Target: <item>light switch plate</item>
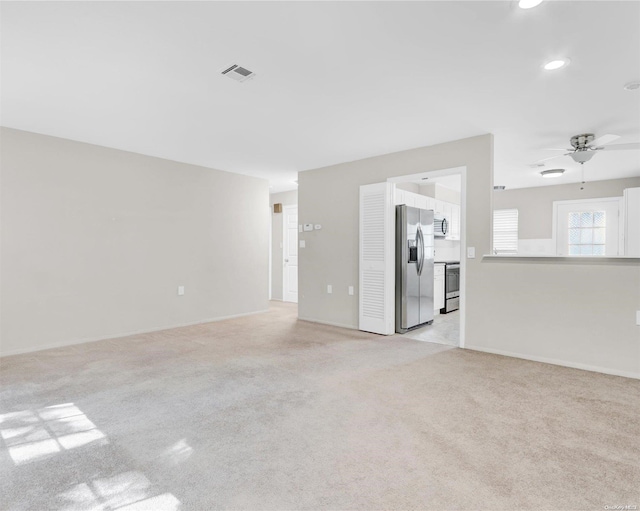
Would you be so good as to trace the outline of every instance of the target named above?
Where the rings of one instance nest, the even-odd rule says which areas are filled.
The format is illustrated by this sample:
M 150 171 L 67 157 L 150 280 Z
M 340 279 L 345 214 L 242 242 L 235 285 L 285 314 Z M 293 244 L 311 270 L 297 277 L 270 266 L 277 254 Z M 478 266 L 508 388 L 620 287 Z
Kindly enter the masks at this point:
M 471 259 L 475 258 L 475 247 L 468 247 L 467 250 L 467 256 L 470 260 Z
M 180 296 L 183 296 L 185 292 L 185 290 L 184 286 L 178 286 L 177 294 Z
M 640 326 L 640 310 L 638 311 L 636 311 L 636 325 Z
M 332 286 L 333 285 L 329 284 L 327 286 L 327 292 L 328 294 L 332 294 Z
M 349 286 L 348 289 L 348 294 L 350 295 L 354 295 L 354 288 L 353 286 Z
M 306 247 L 306 243 L 305 240 L 299 240 L 299 246 L 300 248 L 304 248 Z

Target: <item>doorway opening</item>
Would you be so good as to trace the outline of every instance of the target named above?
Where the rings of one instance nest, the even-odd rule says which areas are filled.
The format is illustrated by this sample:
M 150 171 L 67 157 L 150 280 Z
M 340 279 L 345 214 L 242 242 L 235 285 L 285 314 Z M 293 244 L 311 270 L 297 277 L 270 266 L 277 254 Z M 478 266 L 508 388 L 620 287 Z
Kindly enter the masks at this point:
M 269 195 L 270 221 L 269 282 L 269 300 L 273 302 L 286 302 L 298 304 L 298 232 L 301 228 L 298 224 L 298 204 L 297 189 L 275 193 Z
M 298 303 L 298 205 L 285 205 L 283 211 L 283 301 Z
M 434 322 L 411 330 L 401 335 L 417 340 L 442 344 L 458 347 L 464 347 L 464 316 L 466 297 L 465 228 L 466 202 L 466 167 L 461 167 L 388 178 L 387 182 L 395 183 L 394 204 L 433 210 L 435 218 L 446 219 L 446 232 L 434 237 L 433 270 L 434 279 L 433 294 Z

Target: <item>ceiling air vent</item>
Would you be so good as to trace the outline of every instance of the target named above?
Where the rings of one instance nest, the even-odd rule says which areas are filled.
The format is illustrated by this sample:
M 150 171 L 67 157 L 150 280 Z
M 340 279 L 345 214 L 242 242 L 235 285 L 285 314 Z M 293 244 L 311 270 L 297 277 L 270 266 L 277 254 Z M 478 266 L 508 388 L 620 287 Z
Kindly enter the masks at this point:
M 254 77 L 255 73 L 247 69 L 236 64 L 232 64 L 234 65 L 229 66 L 222 71 L 221 74 L 240 82 L 247 80 Z

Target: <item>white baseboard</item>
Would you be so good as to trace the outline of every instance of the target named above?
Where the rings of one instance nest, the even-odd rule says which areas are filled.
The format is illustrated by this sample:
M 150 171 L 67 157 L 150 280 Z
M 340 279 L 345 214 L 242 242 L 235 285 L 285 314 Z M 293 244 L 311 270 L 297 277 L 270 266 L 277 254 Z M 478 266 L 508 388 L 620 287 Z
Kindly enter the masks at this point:
M 304 321 L 332 326 L 349 329 L 353 330 L 357 330 L 358 328 L 352 325 L 350 325 L 339 323 L 326 321 L 312 318 L 298 316 L 298 319 Z
M 589 371 L 636 379 L 640 379 L 640 373 L 634 372 L 624 371 L 603 367 L 579 363 L 568 362 L 563 360 L 543 357 L 534 356 L 500 350 L 491 349 L 483 347 L 466 345 L 464 349 L 483 352 L 510 357 L 545 363 Z
M 183 327 L 215 322 L 264 313 L 268 311 L 267 309 L 257 311 L 237 314 L 195 321 L 164 326 L 112 334 L 107 336 L 82 338 L 77 340 L 65 342 L 55 343 L 30 348 L 6 351 L 0 351 L 0 357 L 3 357 L 41 351 L 45 350 L 94 342 L 131 336 Z

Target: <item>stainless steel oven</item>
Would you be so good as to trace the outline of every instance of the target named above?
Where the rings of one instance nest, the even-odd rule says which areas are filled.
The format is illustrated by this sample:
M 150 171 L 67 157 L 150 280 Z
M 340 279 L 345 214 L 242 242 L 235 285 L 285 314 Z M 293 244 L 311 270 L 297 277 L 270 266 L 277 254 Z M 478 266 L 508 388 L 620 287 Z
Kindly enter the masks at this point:
M 445 307 L 441 309 L 441 313 L 447 313 L 459 309 L 460 283 L 460 265 L 459 261 L 454 263 L 445 263 Z

